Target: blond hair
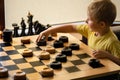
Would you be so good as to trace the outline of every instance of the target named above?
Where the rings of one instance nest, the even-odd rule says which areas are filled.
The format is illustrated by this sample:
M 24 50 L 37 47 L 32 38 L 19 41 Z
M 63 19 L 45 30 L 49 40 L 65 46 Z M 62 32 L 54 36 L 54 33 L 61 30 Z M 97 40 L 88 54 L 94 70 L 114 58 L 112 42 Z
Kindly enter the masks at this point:
M 94 0 L 88 7 L 88 14 L 91 14 L 89 15 L 95 18 L 97 22 L 103 21 L 107 24 L 106 25 L 110 26 L 112 24 L 116 17 L 116 8 L 114 4 L 109 0 Z

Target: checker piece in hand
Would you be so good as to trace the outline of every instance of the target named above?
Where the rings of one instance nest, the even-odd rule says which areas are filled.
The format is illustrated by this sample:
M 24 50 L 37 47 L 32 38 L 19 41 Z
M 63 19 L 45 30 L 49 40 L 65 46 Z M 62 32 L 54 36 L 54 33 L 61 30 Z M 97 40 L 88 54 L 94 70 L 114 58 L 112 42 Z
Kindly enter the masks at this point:
M 45 41 L 45 37 L 43 37 L 38 43 L 37 41 L 37 45 L 40 46 L 46 46 L 47 44 L 46 39 Z

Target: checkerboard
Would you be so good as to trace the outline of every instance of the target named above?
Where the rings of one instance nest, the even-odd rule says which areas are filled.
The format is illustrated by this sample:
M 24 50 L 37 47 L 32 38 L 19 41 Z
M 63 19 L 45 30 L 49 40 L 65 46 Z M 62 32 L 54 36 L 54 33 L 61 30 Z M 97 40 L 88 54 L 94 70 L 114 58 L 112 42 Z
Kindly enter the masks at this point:
M 50 55 L 50 60 L 40 60 L 38 57 L 38 56 L 42 50 L 43 50 L 47 47 L 45 46 L 37 46 L 35 42 L 36 39 L 38 35 L 30 36 L 26 36 L 29 37 L 31 39 L 31 43 L 29 44 L 24 44 L 24 46 L 21 42 L 21 38 L 23 37 L 13 38 L 13 39 L 12 43 L 6 43 L 1 40 L 0 41 L 0 66 L 2 66 L 8 69 L 9 75 L 9 77 L 7 78 L 1 78 L 0 80 L 12 80 L 13 78 L 13 74 L 17 71 L 22 71 L 26 72 L 28 80 L 59 80 L 64 79 L 66 80 L 78 78 L 84 79 L 82 78 L 90 78 L 94 76 L 99 75 L 98 72 L 99 71 L 103 69 L 104 71 L 105 64 L 108 62 L 103 62 L 102 65 L 104 65 L 100 67 L 96 69 L 97 68 L 92 68 L 92 67 L 88 65 L 89 60 L 92 58 L 90 54 L 89 53 L 89 48 L 81 42 L 69 34 L 58 33 L 57 36 L 53 36 L 53 40 L 51 41 L 47 41 L 47 45 L 52 46 L 53 46 L 53 43 L 56 39 L 57 41 L 59 37 L 63 35 L 66 36 L 68 36 L 69 42 L 65 43 L 63 48 L 55 48 L 56 52 L 57 53 L 51 54 Z M 58 55 L 64 47 L 68 46 L 72 43 L 76 43 L 79 44 L 80 48 L 79 50 L 72 50 L 72 56 L 67 56 L 67 62 L 62 63 L 62 69 L 54 69 L 54 76 L 52 77 L 42 77 L 40 73 L 41 70 L 45 67 L 49 67 L 49 64 L 53 61 L 55 60 L 56 55 Z M 33 51 L 33 56 L 31 57 L 23 57 L 22 55 L 22 51 L 27 48 L 30 49 Z M 113 64 L 116 66 L 118 65 Z M 93 72 L 93 73 L 90 72 L 94 71 Z M 97 71 L 98 73 L 95 72 Z M 108 70 L 107 72 L 109 72 Z

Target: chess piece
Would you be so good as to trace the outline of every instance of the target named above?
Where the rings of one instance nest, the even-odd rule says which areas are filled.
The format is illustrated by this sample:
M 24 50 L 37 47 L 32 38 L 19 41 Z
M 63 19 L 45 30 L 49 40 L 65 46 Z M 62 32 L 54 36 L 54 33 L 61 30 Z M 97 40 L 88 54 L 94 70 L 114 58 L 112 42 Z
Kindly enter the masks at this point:
M 8 43 L 12 42 L 12 31 L 8 29 L 5 29 L 3 32 L 3 41 Z
M 32 13 L 31 15 L 29 11 L 27 18 L 28 16 L 28 26 L 29 24 L 28 31 L 28 35 L 33 35 L 34 34 L 33 29 L 33 22 L 32 21 L 33 17 Z
M 17 24 L 15 23 L 14 23 L 11 25 L 15 28 L 14 29 L 13 37 L 19 37 L 18 30 L 19 28 Z
M 22 29 L 20 37 L 21 36 L 26 36 L 25 29 L 26 29 L 26 25 L 23 18 L 22 19 L 21 24 L 20 22 Z
M 46 25 L 48 29 L 50 27 L 52 26 L 49 24 Z
M 45 26 L 41 24 L 37 21 L 35 21 L 33 25 L 34 25 L 35 34 L 38 34 L 44 30 L 45 30 Z

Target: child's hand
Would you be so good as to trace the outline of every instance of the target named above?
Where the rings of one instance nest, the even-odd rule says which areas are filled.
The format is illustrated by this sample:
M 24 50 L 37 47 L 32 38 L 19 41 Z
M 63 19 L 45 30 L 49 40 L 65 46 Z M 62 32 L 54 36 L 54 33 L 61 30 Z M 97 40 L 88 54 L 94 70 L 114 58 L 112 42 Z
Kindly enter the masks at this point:
M 39 42 L 44 36 L 47 41 L 47 39 L 49 34 L 47 30 L 43 31 L 39 34 L 39 35 L 36 40 L 36 42 Z
M 109 52 L 101 50 L 96 50 L 98 51 L 93 51 L 93 56 L 96 58 L 100 58 L 98 59 L 103 58 L 108 58 L 110 54 Z

